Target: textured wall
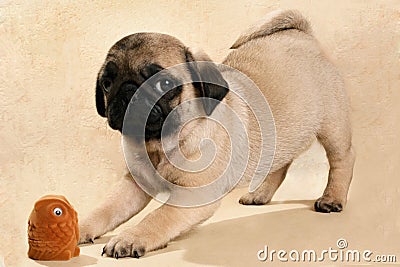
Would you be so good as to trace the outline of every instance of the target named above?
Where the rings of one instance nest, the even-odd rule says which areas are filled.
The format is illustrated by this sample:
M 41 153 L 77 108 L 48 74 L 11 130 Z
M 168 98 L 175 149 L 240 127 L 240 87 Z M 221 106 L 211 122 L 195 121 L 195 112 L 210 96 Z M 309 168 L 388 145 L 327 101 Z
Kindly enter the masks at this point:
M 106 126 L 106 122 L 96 114 L 94 99 L 95 77 L 109 47 L 123 36 L 140 31 L 154 31 L 167 33 L 176 36 L 189 46 L 203 47 L 215 61 L 221 61 L 239 33 L 249 25 L 276 8 L 296 8 L 303 12 L 312 22 L 315 34 L 345 77 L 352 105 L 354 127 L 354 140 L 358 153 L 354 182 L 351 189 L 352 205 L 357 205 L 357 209 L 383 221 L 372 221 L 369 229 L 375 229 L 382 243 L 391 244 L 389 236 L 399 236 L 400 220 L 399 138 L 400 98 L 400 28 L 400 1 L 332 1 L 305 0 L 297 1 L 260 0 L 252 1 L 20 1 L 0 0 L 0 206 L 2 217 L 0 221 L 0 252 L 10 264 L 16 260 L 15 255 L 25 255 L 25 246 L 16 245 L 16 249 L 11 249 L 13 241 L 25 242 L 26 221 L 35 200 L 45 193 L 64 194 L 82 210 L 86 210 L 100 200 L 107 188 L 124 173 L 124 164 L 121 152 L 119 135 Z M 326 169 L 326 162 L 320 149 L 316 149 L 295 166 L 302 176 L 314 178 L 312 168 Z M 319 194 L 324 182 L 321 177 L 321 181 L 291 179 L 277 196 L 303 199 L 306 195 L 290 189 L 316 184 L 315 195 Z

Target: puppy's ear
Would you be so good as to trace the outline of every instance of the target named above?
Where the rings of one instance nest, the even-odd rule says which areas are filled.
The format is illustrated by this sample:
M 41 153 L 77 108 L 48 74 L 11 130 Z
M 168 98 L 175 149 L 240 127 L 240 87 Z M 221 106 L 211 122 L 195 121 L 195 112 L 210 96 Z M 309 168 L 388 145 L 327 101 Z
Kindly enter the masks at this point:
M 192 52 L 188 49 L 186 49 L 185 54 L 187 62 L 194 62 L 198 61 L 198 63 L 193 64 L 190 69 L 194 87 L 198 90 L 200 96 L 204 97 L 203 101 L 203 105 L 205 112 L 209 117 L 219 103 L 225 97 L 229 90 L 228 88 L 228 84 L 225 80 L 215 64 L 211 62 L 211 59 L 205 53 L 201 51 L 197 52 Z M 209 63 L 203 63 L 199 61 L 209 61 Z M 199 81 L 207 81 L 205 82 L 197 82 Z M 218 101 L 210 100 L 214 99 Z
M 97 78 L 96 87 L 96 95 L 95 93 L 96 101 L 96 107 L 99 115 L 103 117 L 106 117 L 106 108 L 105 97 L 103 89 L 107 90 L 109 92 L 118 74 L 118 67 L 115 62 L 111 61 L 108 61 L 103 67 L 100 71 Z
M 99 74 L 97 79 L 96 86 L 96 91 L 95 95 L 96 101 L 96 106 L 98 114 L 103 117 L 106 117 L 105 111 L 106 113 L 105 106 L 105 101 L 104 96 L 103 89 L 100 83 L 100 76 Z

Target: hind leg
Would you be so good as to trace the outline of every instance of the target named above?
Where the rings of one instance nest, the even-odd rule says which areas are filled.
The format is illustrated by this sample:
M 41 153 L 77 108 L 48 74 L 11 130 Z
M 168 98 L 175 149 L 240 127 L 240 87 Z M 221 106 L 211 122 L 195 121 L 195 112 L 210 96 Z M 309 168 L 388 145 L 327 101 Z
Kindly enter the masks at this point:
M 279 187 L 283 181 L 285 177 L 290 164 L 289 164 L 284 167 L 268 175 L 264 181 L 254 192 L 250 192 L 244 195 L 240 198 L 239 203 L 245 205 L 262 205 L 266 204 L 270 202 L 274 194 Z
M 325 213 L 334 212 L 340 212 L 343 208 L 347 201 L 347 196 L 350 184 L 353 174 L 353 169 L 355 158 L 355 154 L 351 142 L 351 138 L 350 125 L 347 120 L 339 120 L 343 126 L 341 127 L 332 123 L 321 132 L 318 136 L 319 141 L 325 148 L 330 167 L 327 186 L 322 196 L 316 201 L 314 206 L 316 211 Z

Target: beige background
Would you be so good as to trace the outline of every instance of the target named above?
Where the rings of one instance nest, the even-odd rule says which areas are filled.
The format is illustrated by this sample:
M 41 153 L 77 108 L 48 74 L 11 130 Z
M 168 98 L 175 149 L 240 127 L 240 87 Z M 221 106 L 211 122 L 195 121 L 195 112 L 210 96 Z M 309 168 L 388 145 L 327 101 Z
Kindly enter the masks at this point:
M 152 265 L 159 264 L 172 266 L 209 265 L 249 266 L 257 264 L 256 252 L 267 244 L 271 249 L 313 249 L 320 250 L 335 246 L 337 238 L 346 238 L 350 249 L 369 249 L 378 254 L 395 254 L 400 262 L 400 151 L 399 133 L 400 103 L 400 1 L 320 1 L 316 0 L 288 1 L 267 0 L 245 1 L 109 1 L 0 1 L 0 210 L 0 267 L 3 258 L 7 266 L 81 266 L 94 265 L 117 266 Z M 111 185 L 124 173 L 124 163 L 121 151 L 119 134 L 111 130 L 96 113 L 94 99 L 95 78 L 109 47 L 116 41 L 128 34 L 141 31 L 158 31 L 176 36 L 189 46 L 201 47 L 220 63 L 239 33 L 268 12 L 278 8 L 297 8 L 311 20 L 315 34 L 345 77 L 351 99 L 355 146 L 357 150 L 357 161 L 347 209 L 341 214 L 319 214 L 311 211 L 312 200 L 322 193 L 326 180 L 328 166 L 321 147 L 316 145 L 296 162 L 274 199 L 273 204 L 263 207 L 243 207 L 236 202 L 242 192 L 235 192 L 224 200 L 223 206 L 212 219 L 194 232 L 169 245 L 166 249 L 151 253 L 142 259 L 115 260 L 99 257 L 101 249 L 109 237 L 98 240 L 95 245 L 82 247 L 82 255 L 68 263 L 36 262 L 27 259 L 27 219 L 35 201 L 41 196 L 48 193 L 63 194 L 70 200 L 81 216 L 98 203 Z M 128 224 L 135 224 L 142 214 Z M 329 267 L 333 264 L 327 260 L 324 264 Z

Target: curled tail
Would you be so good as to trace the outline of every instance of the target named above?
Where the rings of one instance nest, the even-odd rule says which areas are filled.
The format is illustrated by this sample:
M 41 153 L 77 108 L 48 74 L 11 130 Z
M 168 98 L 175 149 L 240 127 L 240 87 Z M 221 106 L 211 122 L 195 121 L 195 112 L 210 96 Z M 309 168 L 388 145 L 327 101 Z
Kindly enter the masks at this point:
M 291 29 L 296 29 L 304 32 L 309 34 L 313 33 L 311 27 L 308 21 L 299 11 L 295 10 L 278 10 L 267 14 L 267 18 L 265 18 L 256 25 L 252 27 L 242 34 L 236 41 L 232 46 L 231 49 L 235 49 L 239 47 L 250 40 L 273 34 L 280 31 Z

